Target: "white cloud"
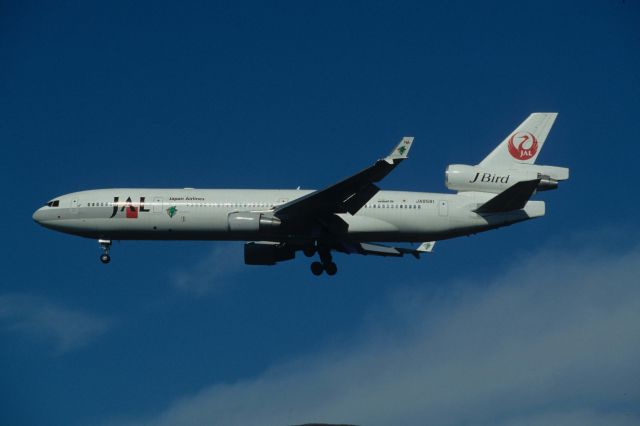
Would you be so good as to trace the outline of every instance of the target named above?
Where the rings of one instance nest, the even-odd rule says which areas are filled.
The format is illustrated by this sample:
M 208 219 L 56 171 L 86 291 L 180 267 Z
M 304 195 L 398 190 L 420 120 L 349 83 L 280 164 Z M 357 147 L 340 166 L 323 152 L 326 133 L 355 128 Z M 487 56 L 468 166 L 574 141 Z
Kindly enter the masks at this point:
M 542 254 L 526 259 L 514 259 L 514 266 L 488 283 L 451 283 L 441 295 L 428 291 L 431 283 L 425 282 L 423 289 L 407 289 L 396 294 L 387 309 L 378 311 L 365 329 L 347 347 L 326 349 L 323 353 L 276 366 L 258 377 L 230 384 L 215 384 L 194 395 L 187 395 L 171 404 L 154 418 L 129 423 L 139 425 L 192 425 L 213 424 L 236 425 L 286 425 L 313 422 L 351 423 L 362 425 L 456 425 L 467 424 L 538 425 L 546 424 L 623 425 L 640 423 L 640 286 L 640 248 L 617 256 L 594 253 Z
M 221 244 L 215 246 L 206 256 L 188 267 L 185 267 L 173 273 L 172 281 L 174 286 L 181 290 L 194 293 L 198 295 L 202 295 L 218 289 L 224 286 L 230 276 L 239 271 L 243 268 L 242 255 L 237 244 Z
M 93 338 L 103 333 L 109 328 L 111 321 L 83 312 L 66 308 L 50 302 L 40 297 L 23 294 L 6 294 L 0 296 L 0 327 L 7 331 L 16 332 L 52 341 L 55 348 L 56 353 L 61 354 L 85 345 Z

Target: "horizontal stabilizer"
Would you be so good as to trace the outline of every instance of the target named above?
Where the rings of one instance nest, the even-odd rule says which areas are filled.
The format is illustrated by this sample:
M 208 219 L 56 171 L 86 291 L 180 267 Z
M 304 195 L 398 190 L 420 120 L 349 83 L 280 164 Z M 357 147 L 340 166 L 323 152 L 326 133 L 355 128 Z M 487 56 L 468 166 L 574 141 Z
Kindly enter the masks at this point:
M 476 213 L 499 213 L 522 209 L 533 194 L 540 183 L 540 179 L 534 179 L 534 180 L 518 182 L 501 193 L 497 195 L 485 203 L 475 210 Z

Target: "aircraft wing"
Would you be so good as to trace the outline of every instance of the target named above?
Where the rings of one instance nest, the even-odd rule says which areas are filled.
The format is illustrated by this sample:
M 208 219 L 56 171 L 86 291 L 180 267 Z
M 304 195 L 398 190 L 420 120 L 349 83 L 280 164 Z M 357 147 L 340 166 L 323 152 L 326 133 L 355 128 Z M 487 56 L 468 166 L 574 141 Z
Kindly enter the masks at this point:
M 365 243 L 343 244 L 342 251 L 349 253 L 355 253 L 365 255 L 373 255 L 387 257 L 389 256 L 394 257 L 401 257 L 407 254 L 413 255 L 417 259 L 419 259 L 421 254 L 427 253 L 431 253 L 435 244 L 435 241 L 423 242 L 418 248 L 393 247 L 379 244 Z
M 371 166 L 352 176 L 324 189 L 319 190 L 274 208 L 274 215 L 280 218 L 290 217 L 319 216 L 338 213 L 347 213 L 354 214 L 372 198 L 380 190 L 375 184 L 386 176 L 401 162 L 406 159 L 414 138 L 405 136 L 401 141 L 387 157 L 379 160 Z

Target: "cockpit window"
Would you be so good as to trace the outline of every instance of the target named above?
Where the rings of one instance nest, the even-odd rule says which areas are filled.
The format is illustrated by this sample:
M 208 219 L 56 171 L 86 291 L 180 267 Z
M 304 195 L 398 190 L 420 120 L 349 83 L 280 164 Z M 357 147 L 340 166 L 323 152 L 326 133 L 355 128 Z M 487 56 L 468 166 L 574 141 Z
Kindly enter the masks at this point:
M 53 200 L 55 201 L 51 201 L 46 204 L 49 207 L 59 207 L 59 200 Z

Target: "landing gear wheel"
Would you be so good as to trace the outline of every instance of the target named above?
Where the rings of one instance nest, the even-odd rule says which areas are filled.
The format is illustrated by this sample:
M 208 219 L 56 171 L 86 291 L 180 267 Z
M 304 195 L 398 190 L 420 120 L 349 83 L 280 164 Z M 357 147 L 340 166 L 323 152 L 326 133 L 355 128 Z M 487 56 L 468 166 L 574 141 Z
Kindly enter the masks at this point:
M 102 255 L 100 257 L 101 263 L 106 264 L 110 262 L 110 258 L 109 253 L 112 242 L 110 241 L 112 240 L 100 239 L 98 241 L 102 251 Z
M 334 262 L 330 262 L 324 265 L 324 270 L 326 271 L 327 275 L 332 276 L 336 274 L 337 272 L 337 266 Z
M 306 257 L 310 257 L 314 256 L 316 251 L 315 248 L 316 247 L 310 246 L 308 247 L 306 247 L 302 250 L 304 254 Z
M 317 276 L 321 275 L 324 270 L 324 269 L 323 265 L 319 262 L 318 263 L 317 261 L 312 263 L 310 268 L 312 273 Z
M 332 262 L 332 257 L 330 251 L 326 249 L 318 249 L 318 253 L 321 261 L 323 265 L 326 265 Z

